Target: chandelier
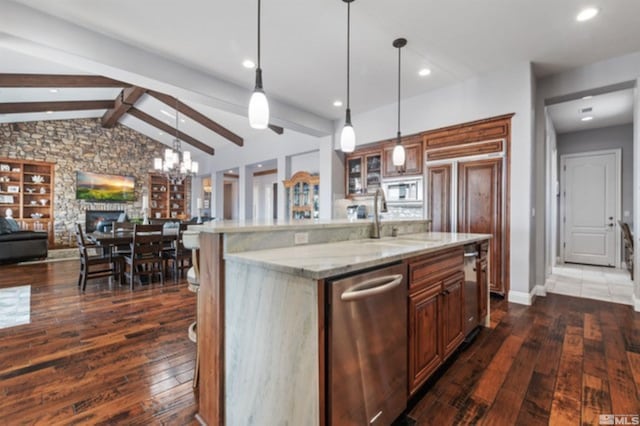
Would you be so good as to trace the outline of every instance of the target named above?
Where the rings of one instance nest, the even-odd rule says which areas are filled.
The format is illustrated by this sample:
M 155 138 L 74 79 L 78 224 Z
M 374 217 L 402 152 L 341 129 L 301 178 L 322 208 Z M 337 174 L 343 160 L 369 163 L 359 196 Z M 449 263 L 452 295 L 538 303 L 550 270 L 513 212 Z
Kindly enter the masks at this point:
M 173 147 L 165 149 L 164 158 L 154 158 L 154 169 L 165 174 L 172 183 L 181 183 L 186 177 L 196 175 L 199 170 L 198 162 L 192 160 L 190 151 L 182 151 L 179 135 L 178 124 L 179 120 L 178 113 L 178 101 L 176 98 L 176 123 L 175 127 L 176 131 L 176 136 L 173 142 Z

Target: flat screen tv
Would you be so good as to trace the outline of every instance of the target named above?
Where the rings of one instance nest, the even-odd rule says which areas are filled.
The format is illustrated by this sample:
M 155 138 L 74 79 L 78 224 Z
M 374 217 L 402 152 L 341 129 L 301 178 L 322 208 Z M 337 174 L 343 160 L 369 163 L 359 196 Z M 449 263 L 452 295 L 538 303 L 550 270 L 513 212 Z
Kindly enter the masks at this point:
M 129 202 L 135 200 L 135 179 L 131 176 L 125 176 L 100 174 L 89 172 L 82 172 L 78 171 L 77 176 L 76 199 L 100 202 Z

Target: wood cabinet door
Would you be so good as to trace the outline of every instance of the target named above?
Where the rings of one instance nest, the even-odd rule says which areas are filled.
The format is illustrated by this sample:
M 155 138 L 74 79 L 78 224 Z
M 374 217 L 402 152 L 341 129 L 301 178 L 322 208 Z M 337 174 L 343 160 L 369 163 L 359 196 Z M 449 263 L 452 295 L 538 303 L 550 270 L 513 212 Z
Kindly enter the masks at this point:
M 464 272 L 459 272 L 444 280 L 442 298 L 442 327 L 443 349 L 445 359 L 461 344 L 464 338 Z
M 435 232 L 451 232 L 451 226 L 450 210 L 451 200 L 451 164 L 432 166 L 427 168 L 427 218 L 432 220 L 431 230 Z
M 393 150 L 396 144 L 396 142 L 386 144 L 383 149 L 383 177 L 391 177 L 413 175 L 422 175 L 422 168 L 423 148 L 422 139 L 408 142 L 403 142 L 402 144 L 405 148 L 405 165 L 404 170 L 393 165 Z
M 487 276 L 487 259 L 479 259 L 476 263 L 476 268 L 478 288 L 478 317 L 479 325 L 483 325 L 488 311 Z
M 435 285 L 410 296 L 409 301 L 409 393 L 411 396 L 443 362 L 440 333 L 439 295 L 441 291 L 441 285 Z
M 466 162 L 460 162 L 458 166 L 458 232 L 469 233 L 481 233 L 494 235 L 490 245 L 491 254 L 490 259 L 489 277 L 491 290 L 503 294 L 505 290 L 502 275 L 502 213 L 502 157 L 483 160 Z
M 345 164 L 346 162 L 346 195 L 349 196 L 361 194 L 365 193 L 364 168 L 363 159 L 362 155 L 351 155 L 346 157 Z

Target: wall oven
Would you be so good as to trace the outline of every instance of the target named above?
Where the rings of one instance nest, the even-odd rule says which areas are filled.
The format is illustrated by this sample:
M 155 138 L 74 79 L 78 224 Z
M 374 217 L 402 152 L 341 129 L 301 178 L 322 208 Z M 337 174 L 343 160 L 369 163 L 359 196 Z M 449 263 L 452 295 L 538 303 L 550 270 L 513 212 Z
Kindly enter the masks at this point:
M 389 179 L 383 181 L 383 188 L 385 193 L 386 199 L 388 203 L 422 203 L 423 197 L 423 177 L 415 177 L 413 178 Z

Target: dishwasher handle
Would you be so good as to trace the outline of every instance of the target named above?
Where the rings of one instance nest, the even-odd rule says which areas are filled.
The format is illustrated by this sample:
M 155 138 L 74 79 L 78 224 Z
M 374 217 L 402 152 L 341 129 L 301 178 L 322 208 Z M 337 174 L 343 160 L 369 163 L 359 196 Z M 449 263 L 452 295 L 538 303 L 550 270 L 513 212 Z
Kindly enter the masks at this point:
M 403 275 L 399 274 L 373 278 L 353 286 L 341 294 L 341 301 L 354 301 L 381 294 L 391 290 L 399 286 L 403 279 Z
M 464 255 L 465 259 L 467 257 L 478 257 L 479 253 L 476 251 L 474 252 L 465 252 Z

